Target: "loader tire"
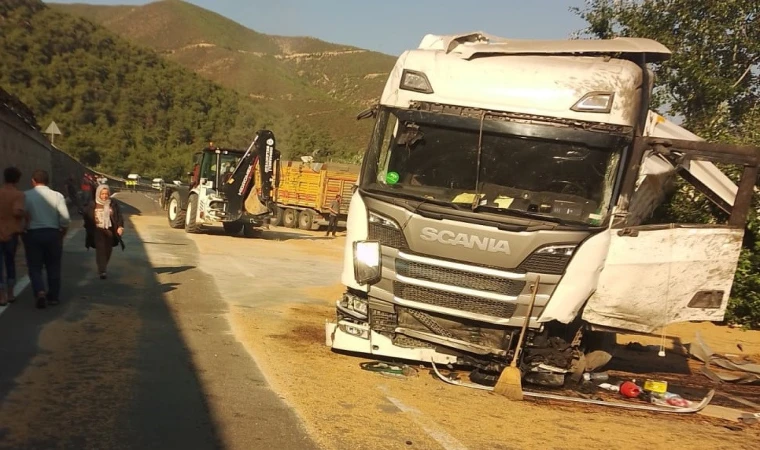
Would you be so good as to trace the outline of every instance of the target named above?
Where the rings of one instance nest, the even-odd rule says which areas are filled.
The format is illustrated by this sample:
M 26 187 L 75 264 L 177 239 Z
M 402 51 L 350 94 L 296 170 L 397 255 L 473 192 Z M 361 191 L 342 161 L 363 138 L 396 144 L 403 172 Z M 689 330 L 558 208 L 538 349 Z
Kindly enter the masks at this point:
M 185 227 L 186 215 L 186 211 L 181 209 L 181 200 L 179 194 L 176 192 L 171 195 L 168 203 L 167 210 L 167 217 L 169 224 L 170 228 L 181 229 Z
M 240 232 L 244 227 L 243 223 L 239 222 L 224 222 L 223 227 L 225 231 L 228 235 L 238 235 Z
M 243 235 L 247 238 L 253 238 L 258 237 L 260 232 L 259 231 L 253 224 L 245 224 L 243 227 Z
M 191 195 L 189 199 L 188 205 L 186 213 L 185 232 L 193 234 L 201 232 L 202 226 L 197 223 L 197 219 L 198 199 L 197 195 Z

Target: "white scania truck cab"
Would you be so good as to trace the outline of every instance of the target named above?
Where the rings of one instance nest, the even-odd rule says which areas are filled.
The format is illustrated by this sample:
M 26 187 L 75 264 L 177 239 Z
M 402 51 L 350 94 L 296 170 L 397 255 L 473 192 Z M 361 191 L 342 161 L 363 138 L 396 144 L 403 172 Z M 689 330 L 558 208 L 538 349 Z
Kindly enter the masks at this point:
M 758 165 L 759 149 L 707 143 L 648 109 L 655 80 L 647 65 L 668 59 L 671 51 L 655 41 L 644 39 L 541 41 L 503 39 L 478 32 L 452 36 L 426 35 L 418 48 L 402 53 L 390 75 L 378 104 L 358 116 L 376 120 L 363 162 L 361 176 L 350 203 L 342 280 L 347 290 L 336 306 L 336 321 L 326 323 L 327 344 L 334 349 L 408 360 L 473 367 L 473 380 L 494 380 L 512 359 L 535 285 L 535 303 L 519 365 L 527 381 L 554 386 L 606 364 L 611 357 L 603 337 L 620 330 L 650 333 L 672 322 L 723 320 L 740 250 Z M 684 177 L 725 212 L 726 224 L 646 224 L 677 175 Z M 712 163 L 738 164 L 743 175 L 738 187 Z

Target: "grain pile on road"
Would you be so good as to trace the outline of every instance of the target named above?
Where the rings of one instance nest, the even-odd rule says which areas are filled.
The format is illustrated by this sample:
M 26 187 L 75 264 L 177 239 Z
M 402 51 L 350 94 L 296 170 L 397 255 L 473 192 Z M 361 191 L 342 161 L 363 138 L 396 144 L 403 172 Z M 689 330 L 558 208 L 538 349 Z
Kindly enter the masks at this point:
M 673 442 L 678 442 L 679 447 L 750 448 L 746 443 L 760 440 L 760 430 L 756 427 L 737 432 L 725 428 L 724 424 L 699 416 L 676 417 L 543 402 L 512 403 L 492 394 L 447 385 L 430 375 L 427 369 L 419 369 L 416 377 L 397 379 L 361 370 L 358 363 L 370 360 L 334 353 L 324 345 L 324 322 L 334 317 L 334 303 L 344 289 L 339 283 L 343 239 L 320 241 L 316 236 L 312 239 L 293 239 L 277 243 L 269 240 L 254 240 L 244 246 L 266 266 L 278 254 L 291 263 L 287 270 L 278 263 L 277 279 L 255 284 L 256 305 L 231 301 L 230 319 L 235 334 L 258 362 L 274 387 L 299 413 L 314 436 L 327 448 L 400 448 L 401 444 L 417 448 L 609 448 L 610 436 L 615 436 L 615 446 L 621 448 L 672 448 Z M 313 266 L 316 251 L 322 263 Z M 758 333 L 746 338 L 759 342 Z M 218 247 L 221 237 L 213 237 Z M 288 281 L 296 277 L 299 283 Z

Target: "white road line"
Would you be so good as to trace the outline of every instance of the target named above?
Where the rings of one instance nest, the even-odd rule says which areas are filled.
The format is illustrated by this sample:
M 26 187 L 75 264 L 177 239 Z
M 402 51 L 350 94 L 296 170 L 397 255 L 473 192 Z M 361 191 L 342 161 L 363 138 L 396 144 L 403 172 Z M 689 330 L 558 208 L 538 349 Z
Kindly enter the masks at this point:
M 467 450 L 467 448 L 460 442 L 441 428 L 434 422 L 426 418 L 420 411 L 415 408 L 409 407 L 404 404 L 399 400 L 388 395 L 388 390 L 386 386 L 379 386 L 380 390 L 384 392 L 386 399 L 403 412 L 411 416 L 412 420 L 424 430 L 428 435 L 442 446 L 445 450 Z
M 30 282 L 28 275 L 24 275 L 22 278 L 18 279 L 16 284 L 14 288 L 14 297 L 18 298 L 23 291 L 29 286 Z M 64 239 L 64 245 L 68 242 L 81 231 L 81 229 L 77 229 L 67 235 Z M 3 307 L 0 307 L 0 316 L 11 306 L 7 305 Z

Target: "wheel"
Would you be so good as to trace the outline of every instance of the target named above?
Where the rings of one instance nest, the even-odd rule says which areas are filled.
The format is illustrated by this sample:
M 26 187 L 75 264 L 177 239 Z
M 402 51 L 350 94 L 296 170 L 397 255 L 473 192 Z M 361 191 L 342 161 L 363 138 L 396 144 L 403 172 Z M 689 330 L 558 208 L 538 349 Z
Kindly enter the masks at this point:
M 258 232 L 257 228 L 252 224 L 245 224 L 243 227 L 243 233 L 246 238 L 250 238 L 257 237 L 259 233 Z
M 236 235 L 240 233 L 240 232 L 244 227 L 244 225 L 240 222 L 224 222 L 223 227 L 226 233 L 232 235 Z
M 296 210 L 288 208 L 283 213 L 283 226 L 290 228 L 295 228 L 297 225 L 297 214 Z
M 314 212 L 308 209 L 303 209 L 298 215 L 298 228 L 304 230 L 311 230 L 313 224 L 314 218 Z
M 181 200 L 178 192 L 174 192 L 171 196 L 169 200 L 167 211 L 167 216 L 169 223 L 170 227 L 177 229 L 181 229 L 185 226 L 186 216 L 186 211 L 181 209 Z
M 612 332 L 596 331 L 586 331 L 582 340 L 582 344 L 585 348 L 585 370 L 590 372 L 599 370 L 607 364 L 615 356 L 617 349 L 617 334 Z
M 273 210 L 273 216 L 270 221 L 270 226 L 279 226 L 282 224 L 283 220 L 283 209 L 277 206 L 275 206 Z
M 496 372 L 484 371 L 478 368 L 472 370 L 469 376 L 470 380 L 474 383 L 486 386 L 495 386 L 499 378 L 500 374 Z
M 188 233 L 199 233 L 201 230 L 201 225 L 197 223 L 198 197 L 197 195 L 191 195 L 188 204 L 187 213 L 186 211 L 185 231 Z

